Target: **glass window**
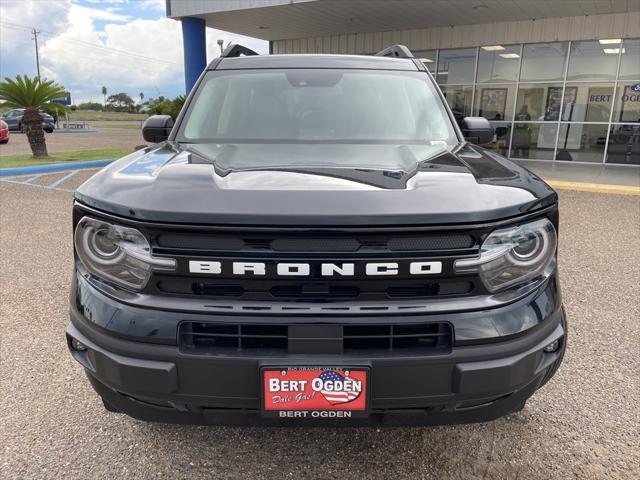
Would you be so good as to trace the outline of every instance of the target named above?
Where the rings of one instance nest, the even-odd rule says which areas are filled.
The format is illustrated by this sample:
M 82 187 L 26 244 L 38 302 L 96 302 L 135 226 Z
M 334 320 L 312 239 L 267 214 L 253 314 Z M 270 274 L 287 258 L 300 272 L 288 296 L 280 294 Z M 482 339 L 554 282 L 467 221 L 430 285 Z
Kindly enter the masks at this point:
M 455 136 L 435 89 L 421 72 L 361 70 L 321 70 L 315 69 L 259 70 L 208 71 L 188 110 L 178 136 L 184 140 L 191 140 L 241 143 L 244 141 L 270 143 L 337 141 L 348 143 L 430 144 L 431 141 L 454 142 Z
M 484 117 L 492 121 L 497 121 L 512 120 L 513 116 L 513 106 L 515 97 L 516 85 L 490 85 L 476 86 L 474 115 Z
M 537 124 L 515 123 L 513 129 L 513 134 L 511 148 L 511 157 L 523 159 L 542 159 L 549 160 L 553 159 L 553 154 L 555 145 L 558 123 L 548 124 Z
M 476 55 L 477 48 L 470 48 L 466 49 L 462 49 L 440 50 L 438 61 L 437 82 L 440 84 L 466 84 L 474 82 Z
M 471 86 L 442 86 L 441 89 L 452 111 L 457 122 L 459 123 L 464 117 L 472 115 L 471 110 L 471 106 L 473 87 Z
M 639 82 L 629 83 L 619 83 L 616 90 L 615 107 L 614 105 L 613 120 L 615 122 L 640 122 L 640 80 Z
M 491 122 L 491 123 L 495 130 L 494 138 L 492 143 L 486 145 L 483 147 L 490 149 L 503 156 L 507 156 L 509 151 L 509 145 L 511 134 L 511 123 L 497 122 Z
M 427 50 L 425 51 L 421 51 L 413 52 L 414 56 L 423 63 L 432 74 L 435 74 L 436 68 L 437 50 Z
M 619 80 L 640 80 L 640 39 L 625 39 L 623 45 L 623 49 L 620 67 L 619 76 Z
M 612 125 L 610 135 L 606 163 L 613 163 L 635 165 L 640 165 L 640 125 Z
M 520 81 L 549 81 L 562 80 L 564 75 L 565 61 L 567 50 L 567 42 L 559 42 L 555 43 L 533 44 L 524 45 Z
M 517 97 L 515 121 L 558 121 L 560 113 L 562 94 L 562 84 L 520 84 Z
M 606 125 L 596 125 L 576 123 L 562 123 L 560 127 L 556 157 L 556 160 L 602 163 L 603 159 L 608 126 Z
M 571 47 L 567 76 L 567 80 L 615 80 L 618 57 L 619 47 L 606 43 L 602 44 L 598 41 L 582 41 L 580 42 L 572 42 Z
M 565 90 L 565 102 L 563 108 L 562 117 L 562 121 L 594 122 L 609 122 L 610 113 L 613 99 L 614 88 L 613 84 L 599 83 L 577 83 L 573 84 L 567 83 Z
M 477 83 L 492 83 L 513 82 L 517 81 L 520 63 L 519 61 L 520 57 L 521 49 L 520 45 L 512 46 L 493 45 L 480 47 L 479 51 L 477 79 Z

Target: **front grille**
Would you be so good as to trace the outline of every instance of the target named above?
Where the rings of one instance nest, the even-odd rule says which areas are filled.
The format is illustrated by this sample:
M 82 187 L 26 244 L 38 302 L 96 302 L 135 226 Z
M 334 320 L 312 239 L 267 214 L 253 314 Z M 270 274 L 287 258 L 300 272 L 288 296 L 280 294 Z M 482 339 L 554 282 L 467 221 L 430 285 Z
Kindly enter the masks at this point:
M 157 247 L 167 252 L 188 250 L 205 254 L 216 252 L 258 253 L 286 253 L 293 252 L 316 253 L 366 253 L 373 252 L 380 254 L 385 252 L 408 251 L 442 251 L 472 248 L 477 242 L 473 235 L 466 233 L 399 233 L 401 232 L 350 234 L 325 233 L 321 236 L 313 233 L 292 235 L 285 232 L 247 233 L 220 233 L 212 234 L 173 232 L 163 232 L 155 237 Z
M 475 274 L 458 275 L 452 270 L 455 258 L 473 256 L 477 254 L 484 230 L 457 228 L 450 230 L 422 230 L 410 228 L 308 229 L 271 229 L 249 228 L 234 230 L 221 228 L 209 230 L 148 229 L 145 233 L 150 240 L 154 255 L 164 255 L 179 259 L 177 272 L 154 272 L 145 294 L 196 299 L 210 305 L 234 305 L 234 310 L 244 310 L 243 304 L 265 312 L 272 312 L 274 307 L 293 309 L 302 305 L 335 306 L 349 302 L 354 305 L 377 304 L 376 308 L 405 302 L 477 296 L 486 292 Z M 400 266 L 397 276 L 368 275 L 364 269 L 365 264 L 389 261 Z M 413 262 L 441 261 L 441 273 L 425 275 L 410 274 L 409 265 Z M 262 262 L 266 267 L 266 275 L 236 274 L 231 270 L 237 262 Z M 302 276 L 285 276 L 276 272 L 276 266 L 282 263 L 305 264 L 311 266 L 310 274 Z M 319 266 L 326 263 L 340 265 L 351 263 L 356 270 L 351 276 L 340 274 L 328 276 L 320 273 Z M 218 274 L 191 273 L 189 261 L 218 262 L 223 266 Z
M 255 354 L 262 356 L 311 353 L 315 354 L 372 355 L 388 356 L 445 354 L 450 352 L 453 341 L 452 326 L 444 322 L 413 324 L 364 324 L 334 325 L 304 324 L 290 325 L 268 324 L 240 324 L 197 322 L 181 322 L 179 329 L 179 348 L 182 353 L 197 355 L 249 356 Z
M 382 299 L 417 299 L 465 295 L 472 292 L 474 285 L 470 280 L 439 279 L 439 281 L 377 280 L 364 280 L 354 283 L 343 280 L 330 283 L 326 281 L 298 280 L 287 284 L 281 280 L 239 279 L 233 284 L 227 279 L 218 283 L 197 281 L 190 277 L 176 277 L 164 276 L 157 283 L 157 289 L 162 293 L 213 299 L 228 299 L 254 301 L 282 301 L 323 303 L 331 301 L 347 300 L 354 301 L 376 301 Z

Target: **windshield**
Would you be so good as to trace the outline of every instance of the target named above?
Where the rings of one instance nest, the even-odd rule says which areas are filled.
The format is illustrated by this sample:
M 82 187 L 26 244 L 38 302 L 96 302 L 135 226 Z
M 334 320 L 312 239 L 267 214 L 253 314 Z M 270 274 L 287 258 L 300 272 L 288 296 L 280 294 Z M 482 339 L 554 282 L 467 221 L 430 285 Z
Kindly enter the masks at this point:
M 181 142 L 226 144 L 230 143 L 289 144 L 307 143 L 350 144 L 421 145 L 441 148 L 458 143 L 441 100 L 426 74 L 419 72 L 359 70 L 291 69 L 287 70 L 237 70 L 208 72 L 188 110 L 176 139 Z

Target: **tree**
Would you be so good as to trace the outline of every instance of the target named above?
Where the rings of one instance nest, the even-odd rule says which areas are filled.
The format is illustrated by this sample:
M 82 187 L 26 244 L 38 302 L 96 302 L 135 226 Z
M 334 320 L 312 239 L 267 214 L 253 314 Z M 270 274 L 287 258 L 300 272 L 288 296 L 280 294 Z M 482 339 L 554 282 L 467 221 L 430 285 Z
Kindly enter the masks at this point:
M 67 110 L 65 106 L 49 102 L 65 95 L 65 89 L 54 82 L 39 77 L 31 78 L 25 75 L 17 75 L 15 80 L 7 77 L 0 84 L 0 106 L 11 108 L 24 108 L 25 112 L 22 122 L 34 157 L 47 157 L 48 155 L 44 133 L 42 127 L 42 117 L 38 110 L 42 109 L 53 110 L 57 112 Z
M 152 114 L 161 115 L 170 115 L 175 120 L 179 114 L 185 102 L 186 97 L 181 95 L 172 100 L 167 99 L 161 95 L 158 99 L 149 101 L 149 110 Z
M 183 107 L 186 100 L 186 97 L 183 95 L 178 95 L 173 101 L 172 99 L 171 105 L 170 114 L 174 120 L 177 118 L 181 111 Z
M 102 86 L 102 89 L 101 89 L 103 96 L 103 105 L 106 105 L 107 97 L 107 90 L 106 86 Z
M 77 109 L 83 111 L 89 110 L 90 111 L 102 111 L 103 109 L 103 105 L 98 102 L 85 102 L 77 105 Z
M 107 108 L 116 111 L 132 111 L 135 104 L 133 100 L 128 94 L 124 93 L 119 93 L 111 95 L 107 99 Z
M 139 93 L 140 103 L 142 103 L 144 99 L 144 93 L 142 92 Z

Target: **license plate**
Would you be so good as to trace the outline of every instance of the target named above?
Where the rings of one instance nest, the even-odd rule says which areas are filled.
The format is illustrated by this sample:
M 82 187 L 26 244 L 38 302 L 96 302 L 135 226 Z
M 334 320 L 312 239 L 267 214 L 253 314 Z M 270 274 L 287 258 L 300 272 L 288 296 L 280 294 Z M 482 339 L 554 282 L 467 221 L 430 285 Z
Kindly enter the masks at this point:
M 325 418 L 361 416 L 365 414 L 368 407 L 368 368 L 330 367 L 269 367 L 262 369 L 263 397 L 263 413 L 269 416 L 297 418 Z

